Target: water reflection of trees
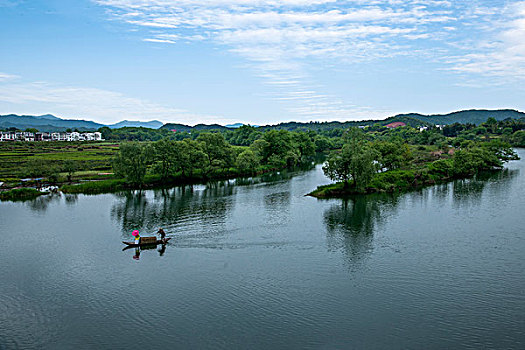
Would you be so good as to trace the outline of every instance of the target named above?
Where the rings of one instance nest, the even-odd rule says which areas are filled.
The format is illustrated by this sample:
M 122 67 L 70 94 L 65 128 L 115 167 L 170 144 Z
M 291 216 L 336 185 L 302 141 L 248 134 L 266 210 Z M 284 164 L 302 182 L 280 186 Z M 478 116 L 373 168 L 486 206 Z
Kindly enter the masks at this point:
M 450 205 L 455 209 L 461 209 L 480 204 L 484 193 L 491 191 L 499 193 L 512 190 L 511 181 L 517 177 L 519 170 L 512 170 L 506 169 L 502 171 L 483 173 L 472 179 L 461 180 L 425 188 L 400 195 L 377 195 L 355 196 L 341 201 L 327 209 L 324 214 L 324 220 L 328 234 L 328 248 L 333 251 L 343 251 L 351 264 L 354 265 L 372 252 L 374 233 L 383 222 L 396 212 L 399 202 L 402 198 L 413 205 L 424 205 L 431 202 L 433 206 Z
M 75 205 L 78 201 L 78 194 L 64 194 L 65 203 L 70 206 Z
M 345 199 L 327 209 L 324 214 L 324 221 L 327 228 L 328 236 L 328 246 L 331 251 L 342 250 L 351 264 L 354 264 L 370 254 L 373 249 L 373 237 L 377 226 L 381 224 L 382 220 L 396 209 L 398 202 L 398 196 L 388 195 L 367 195 L 365 196 L 357 196 Z
M 318 162 L 305 162 L 298 165 L 291 170 L 285 169 L 280 171 L 270 172 L 254 177 L 246 177 L 236 178 L 234 181 L 236 185 L 253 185 L 263 183 L 267 184 L 273 182 L 277 183 L 288 180 L 292 179 L 293 177 L 305 172 L 312 170 Z
M 140 192 L 125 192 L 115 195 L 119 199 L 113 206 L 111 210 L 112 217 L 121 223 L 123 233 L 128 233 L 135 228 L 153 232 L 162 227 L 169 231 L 184 225 L 187 221 L 198 222 L 204 225 L 216 225 L 224 223 L 227 212 L 232 208 L 235 186 L 232 181 L 209 182 L 205 185 L 183 186 L 174 188 Z
M 519 174 L 519 170 L 505 169 L 501 171 L 487 172 L 482 173 L 471 179 L 459 180 L 454 181 L 451 185 L 453 202 L 456 209 L 461 208 L 481 205 L 483 194 L 487 189 L 498 192 L 509 191 L 511 187 L 509 182 Z
M 37 212 L 45 212 L 51 203 L 55 203 L 60 201 L 61 195 L 60 193 L 51 193 L 53 194 L 39 196 L 39 197 L 27 201 L 26 204 L 30 209 L 31 210 Z

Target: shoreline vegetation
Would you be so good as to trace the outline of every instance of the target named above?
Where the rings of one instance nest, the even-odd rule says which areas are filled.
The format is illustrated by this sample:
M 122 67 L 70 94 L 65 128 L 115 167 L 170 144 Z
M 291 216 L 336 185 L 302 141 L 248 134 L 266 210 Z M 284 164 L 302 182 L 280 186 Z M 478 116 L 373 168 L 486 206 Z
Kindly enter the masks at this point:
M 335 183 L 319 187 L 307 195 L 318 198 L 340 198 L 349 196 L 376 193 L 384 193 L 405 192 L 432 185 L 444 183 L 455 180 L 471 178 L 484 172 L 499 171 L 503 170 L 503 163 L 510 160 L 518 160 L 519 158 L 513 150 L 504 145 L 498 144 L 491 144 L 487 145 L 476 145 L 466 149 L 458 149 L 449 157 L 436 160 L 423 164 L 413 164 L 405 166 L 401 169 L 389 170 L 370 175 L 368 180 L 357 183 L 352 178 Z M 330 171 L 326 165 L 323 169 L 327 175 L 333 179 L 340 179 L 341 177 L 333 177 L 326 173 Z
M 17 189 L 13 189 L 1 192 L 0 193 L 0 200 L 4 200 L 15 201 L 20 200 L 20 201 L 33 199 L 38 197 L 42 195 L 46 195 L 50 192 L 42 192 L 36 189 L 32 188 L 19 188 Z
M 247 125 L 236 129 L 218 132 L 171 132 L 170 136 L 155 140 L 156 130 L 146 131 L 142 128 L 125 128 L 112 130 L 104 142 L 0 142 L 0 201 L 35 196 L 38 188 L 46 184 L 60 186 L 61 192 L 93 194 L 131 190 L 149 189 L 200 183 L 208 181 L 255 176 L 313 163 L 317 154 L 329 155 L 323 169 L 326 175 L 336 183 L 318 188 L 308 195 L 325 198 L 380 192 L 397 192 L 471 176 L 483 171 L 501 169 L 504 162 L 517 158 L 511 147 L 525 146 L 525 123 L 520 120 L 497 121 L 491 118 L 480 125 L 454 123 L 439 128 L 434 126 L 414 127 L 408 125 L 392 128 L 381 125 L 320 130 L 265 130 Z M 152 136 L 144 141 L 111 141 L 112 136 L 131 138 L 139 134 Z
M 431 173 L 427 167 L 423 169 L 405 170 L 391 171 L 379 174 L 372 181 L 369 186 L 363 189 L 356 189 L 353 185 L 351 181 L 345 186 L 344 182 L 340 182 L 319 186 L 313 191 L 306 195 L 320 199 L 343 198 L 355 195 L 365 195 L 379 193 L 401 193 L 419 189 L 430 186 L 447 183 L 456 180 L 461 180 L 473 178 L 478 175 L 503 171 L 503 168 L 485 169 L 481 169 L 475 173 L 460 175 L 452 175 L 440 173 Z
M 427 186 L 459 179 L 466 179 L 486 171 L 502 170 L 504 162 L 520 159 L 511 146 L 497 139 L 482 142 L 466 141 L 454 148 L 444 144 L 438 149 L 430 152 L 431 158 L 426 157 L 424 152 L 429 150 L 425 145 L 409 145 L 398 140 L 391 142 L 372 142 L 366 139 L 364 134 L 357 130 L 350 130 L 344 137 L 344 144 L 341 150 L 332 153 L 323 167 L 324 174 L 336 183 L 319 187 L 307 195 L 319 198 L 337 198 L 360 194 L 403 192 Z
M 193 185 L 202 183 L 208 181 L 217 181 L 244 177 L 257 176 L 281 170 L 273 168 L 261 168 L 257 172 L 247 174 L 238 172 L 234 169 L 221 173 L 217 173 L 210 177 L 203 177 L 198 174 L 194 174 L 193 177 L 184 177 L 180 174 L 164 179 L 157 175 L 146 175 L 143 182 L 139 184 L 127 182 L 124 178 L 117 178 L 101 180 L 93 180 L 80 183 L 68 184 L 63 184 L 60 188 L 61 192 L 69 194 L 96 194 L 109 193 L 130 190 L 135 190 L 158 189 L 160 188 L 184 185 Z

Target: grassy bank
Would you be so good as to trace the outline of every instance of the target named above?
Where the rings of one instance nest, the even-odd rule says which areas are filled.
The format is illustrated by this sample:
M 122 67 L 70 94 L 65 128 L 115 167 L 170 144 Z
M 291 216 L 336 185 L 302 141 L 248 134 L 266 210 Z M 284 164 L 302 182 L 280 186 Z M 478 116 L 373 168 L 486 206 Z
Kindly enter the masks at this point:
M 65 193 L 75 194 L 79 193 L 88 194 L 96 194 L 113 192 L 117 192 L 126 189 L 126 184 L 124 180 L 120 179 L 107 179 L 109 180 L 90 181 L 78 184 L 67 184 L 60 187 L 60 190 Z
M 22 188 L 18 189 L 14 189 L 2 192 L 0 192 L 0 200 L 8 200 L 12 201 L 21 200 L 26 200 L 35 198 L 42 195 L 47 194 L 47 192 L 41 192 L 35 189 L 31 188 Z
M 185 175 L 178 173 L 163 180 L 159 175 L 151 174 L 146 176 L 142 184 L 127 183 L 125 179 L 118 178 L 114 178 L 102 180 L 88 181 L 80 183 L 70 184 L 66 184 L 60 187 L 60 190 L 65 193 L 76 194 L 98 194 L 116 192 L 126 190 L 148 189 L 168 187 L 183 185 L 203 183 L 207 181 L 213 181 L 230 179 L 240 177 L 259 175 L 280 170 L 274 167 L 268 166 L 261 166 L 252 172 L 240 171 L 235 168 L 231 168 L 214 171 L 212 174 L 204 174 L 198 171 L 190 175 Z

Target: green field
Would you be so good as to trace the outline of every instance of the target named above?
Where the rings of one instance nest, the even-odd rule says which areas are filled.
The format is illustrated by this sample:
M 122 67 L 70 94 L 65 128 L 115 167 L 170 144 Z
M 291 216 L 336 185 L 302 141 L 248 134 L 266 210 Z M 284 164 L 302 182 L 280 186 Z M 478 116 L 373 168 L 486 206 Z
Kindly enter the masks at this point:
M 111 172 L 111 160 L 118 149 L 118 143 L 112 142 L 2 142 L 0 145 L 0 181 L 9 182 L 14 182 L 25 177 L 29 177 L 27 170 L 28 164 L 35 160 L 40 160 L 62 176 L 62 169 L 66 161 L 72 161 L 76 169 L 75 176 L 90 177 L 96 176 L 99 172 Z

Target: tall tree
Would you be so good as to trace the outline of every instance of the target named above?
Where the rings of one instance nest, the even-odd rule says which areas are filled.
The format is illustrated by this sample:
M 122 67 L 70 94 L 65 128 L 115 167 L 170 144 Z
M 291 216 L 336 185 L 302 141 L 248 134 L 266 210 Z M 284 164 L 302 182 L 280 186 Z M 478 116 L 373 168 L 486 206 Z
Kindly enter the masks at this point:
M 187 139 L 182 140 L 184 141 L 179 141 L 176 143 L 178 159 L 177 157 L 177 170 L 182 172 L 182 175 L 192 177 L 195 171 L 204 169 L 208 165 L 208 160 L 207 155 L 203 152 L 202 147 L 202 143 L 195 140 Z
M 165 179 L 174 172 L 175 166 L 175 162 L 177 161 L 178 155 L 177 149 L 175 141 L 172 141 L 167 139 L 163 139 L 154 143 L 155 156 L 155 160 L 159 163 L 161 176 L 164 180 Z
M 67 176 L 68 182 L 71 182 L 73 174 L 77 171 L 78 167 L 78 163 L 72 160 L 66 160 L 63 162 L 62 171 L 63 171 L 67 173 Z
M 301 132 L 293 133 L 294 148 L 296 149 L 299 157 L 302 161 L 305 158 L 313 156 L 315 153 L 315 145 L 311 137 L 307 133 Z
M 344 134 L 344 144 L 340 152 L 335 152 L 328 158 L 327 162 L 323 168 L 324 173 L 331 179 L 343 181 L 345 187 L 347 187 L 349 179 L 353 180 L 353 187 L 360 190 L 364 189 L 377 171 L 378 166 L 376 161 L 378 154 L 371 146 L 369 142 L 365 140 L 363 132 L 357 128 L 351 128 Z
M 136 142 L 130 142 L 121 144 L 119 151 L 113 161 L 113 169 L 117 176 L 124 177 L 127 182 L 137 185 L 143 185 L 144 180 L 150 158 L 151 153 L 146 146 Z
M 202 150 L 206 156 L 207 162 L 207 167 L 206 174 L 217 168 L 224 168 L 232 165 L 233 161 L 232 156 L 233 156 L 232 147 L 226 141 L 223 135 L 219 133 L 201 133 L 196 140 L 202 143 Z
M 236 160 L 237 166 L 241 171 L 246 172 L 254 172 L 257 167 L 259 164 L 259 160 L 255 153 L 250 149 L 247 149 L 238 155 Z

